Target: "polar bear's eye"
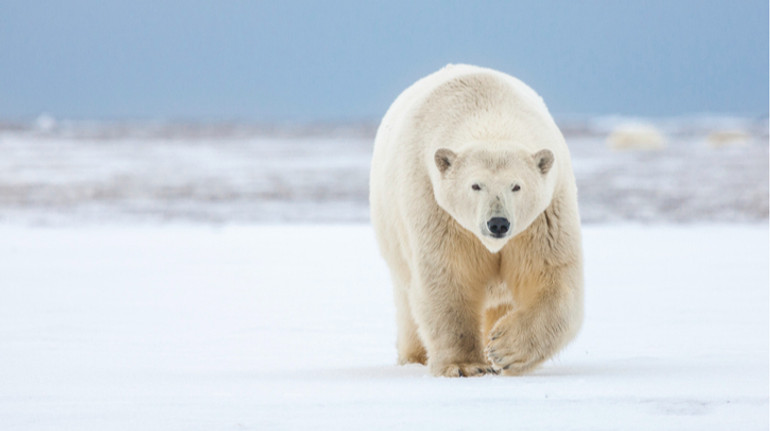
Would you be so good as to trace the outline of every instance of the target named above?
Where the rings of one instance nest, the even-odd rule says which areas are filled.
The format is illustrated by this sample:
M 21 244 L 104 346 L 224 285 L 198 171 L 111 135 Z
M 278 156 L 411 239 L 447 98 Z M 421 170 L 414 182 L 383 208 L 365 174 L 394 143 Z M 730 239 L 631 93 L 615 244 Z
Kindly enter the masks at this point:
M 481 188 L 479 184 L 473 184 L 471 187 L 474 191 L 478 191 L 482 189 Z
M 522 188 L 517 184 L 518 185 L 514 185 L 514 187 L 512 189 L 513 192 L 516 192 L 520 190 Z

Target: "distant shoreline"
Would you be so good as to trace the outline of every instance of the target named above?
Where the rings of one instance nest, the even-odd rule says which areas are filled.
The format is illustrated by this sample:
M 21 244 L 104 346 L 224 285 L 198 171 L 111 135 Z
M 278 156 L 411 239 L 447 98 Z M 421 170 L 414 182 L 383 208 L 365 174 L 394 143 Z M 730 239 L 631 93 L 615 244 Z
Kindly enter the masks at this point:
M 84 120 L 60 119 L 44 114 L 35 119 L 19 120 L 0 119 L 0 133 L 9 132 L 41 137 L 80 139 L 122 139 L 126 138 L 141 139 L 246 139 L 256 137 L 300 138 L 305 137 L 327 137 L 374 138 L 378 124 L 377 120 L 300 122 L 219 121 L 201 120 L 144 120 L 140 119 L 116 120 Z M 666 117 L 644 117 L 613 115 L 565 115 L 555 118 L 565 137 L 604 137 L 619 125 L 631 123 L 651 124 L 670 135 L 691 135 L 729 129 L 739 129 L 759 139 L 767 138 L 768 134 L 768 116 L 749 116 L 702 114 Z

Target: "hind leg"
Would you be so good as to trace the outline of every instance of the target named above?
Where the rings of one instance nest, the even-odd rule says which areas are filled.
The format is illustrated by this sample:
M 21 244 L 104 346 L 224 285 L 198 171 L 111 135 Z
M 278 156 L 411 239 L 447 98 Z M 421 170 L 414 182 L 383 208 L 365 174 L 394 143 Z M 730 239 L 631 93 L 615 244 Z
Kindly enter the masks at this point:
M 414 320 L 408 300 L 408 296 L 404 285 L 396 286 L 395 296 L 397 327 L 397 341 L 398 363 L 402 365 L 410 363 L 414 363 L 427 364 L 427 355 L 426 350 L 417 332 L 417 326 Z

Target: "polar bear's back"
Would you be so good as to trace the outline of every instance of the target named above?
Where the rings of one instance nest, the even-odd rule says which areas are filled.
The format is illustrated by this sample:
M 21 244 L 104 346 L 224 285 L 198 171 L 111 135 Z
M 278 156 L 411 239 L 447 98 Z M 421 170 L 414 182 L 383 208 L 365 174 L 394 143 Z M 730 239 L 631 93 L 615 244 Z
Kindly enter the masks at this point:
M 550 115 L 542 99 L 535 91 L 519 80 L 511 76 L 492 69 L 463 64 L 449 64 L 441 69 L 419 80 L 402 92 L 389 108 L 382 122 L 383 125 L 389 125 L 411 114 L 422 106 L 433 92 L 443 85 L 471 76 L 479 76 L 492 78 L 508 85 L 516 94 L 517 98 L 521 99 L 523 105 L 540 109 L 544 115 Z
M 378 129 L 374 147 L 371 184 L 373 189 L 378 188 L 376 182 L 382 179 L 390 184 L 399 171 L 414 173 L 433 163 L 433 155 L 439 147 L 460 151 L 472 141 L 498 142 L 500 146 L 513 145 L 518 149 L 526 149 L 533 153 L 545 147 L 560 155 L 568 151 L 561 135 L 541 97 L 523 82 L 509 75 L 490 69 L 461 64 L 447 66 L 419 80 L 401 93 L 389 108 Z
M 447 66 L 421 79 L 401 93 L 388 110 L 379 127 L 374 150 L 375 160 L 397 154 L 407 160 L 431 163 L 436 148 L 443 147 L 458 151 L 469 142 L 475 140 L 509 142 L 520 148 L 544 142 L 555 142 L 557 147 L 563 140 L 542 99 L 536 92 L 519 80 L 509 75 L 490 69 L 461 64 Z M 398 151 L 387 150 L 383 147 L 399 145 Z M 560 148 L 550 148 L 558 152 Z M 533 145 L 532 152 L 537 150 Z

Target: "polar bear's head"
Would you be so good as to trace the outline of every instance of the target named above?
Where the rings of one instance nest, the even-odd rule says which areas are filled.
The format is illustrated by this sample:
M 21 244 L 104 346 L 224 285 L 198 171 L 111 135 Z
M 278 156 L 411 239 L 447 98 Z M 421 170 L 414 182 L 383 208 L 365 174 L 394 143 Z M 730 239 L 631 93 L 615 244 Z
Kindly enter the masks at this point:
M 554 156 L 550 150 L 544 149 L 533 154 L 523 151 L 473 149 L 457 153 L 443 148 L 436 151 L 434 157 L 438 175 L 434 177 L 434 193 L 437 203 L 463 227 L 474 234 L 488 250 L 495 253 L 502 249 L 509 239 L 525 230 L 550 204 L 554 181 L 550 178 L 553 174 Z

